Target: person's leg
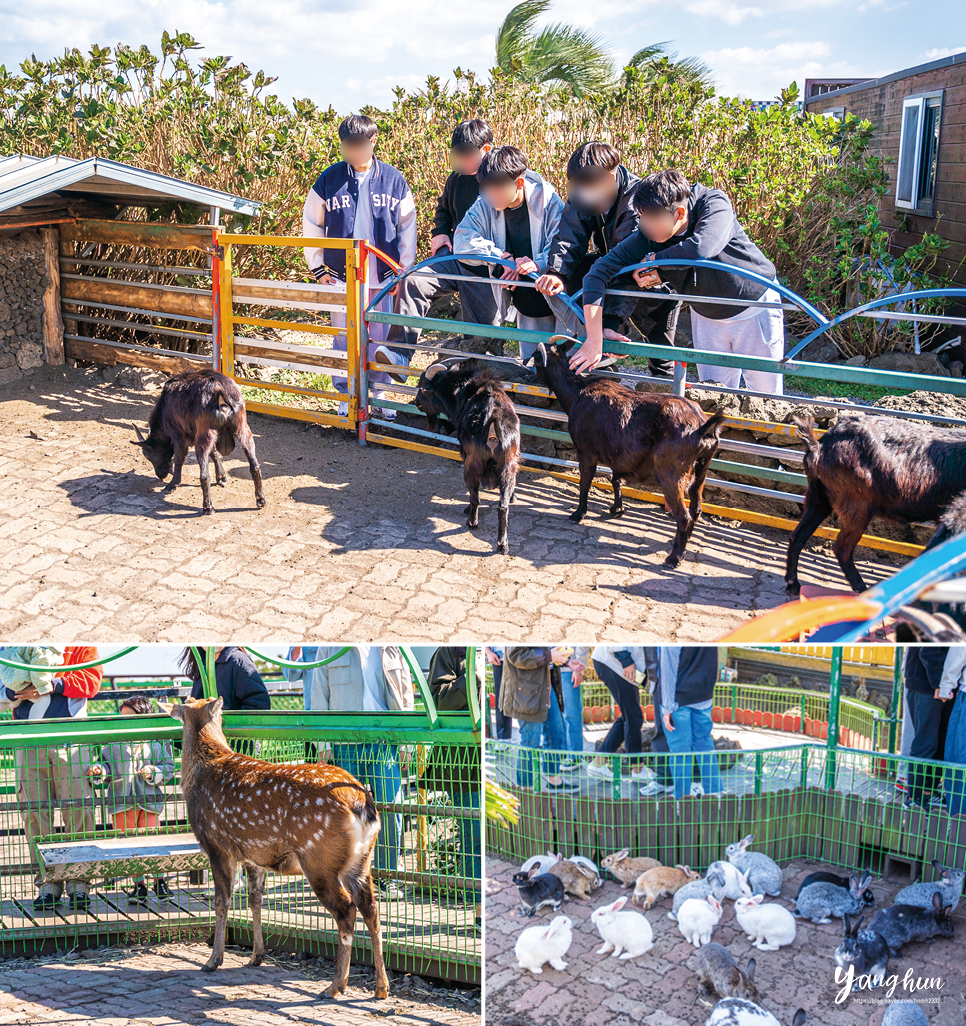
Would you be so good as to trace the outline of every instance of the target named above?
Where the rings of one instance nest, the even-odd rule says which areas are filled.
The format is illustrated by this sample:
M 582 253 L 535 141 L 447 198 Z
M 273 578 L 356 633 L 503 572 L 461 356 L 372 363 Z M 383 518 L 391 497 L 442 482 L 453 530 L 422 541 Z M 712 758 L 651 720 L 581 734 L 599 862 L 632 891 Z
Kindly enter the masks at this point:
M 455 293 L 460 283 L 447 280 L 446 275 L 459 272 L 459 264 L 455 261 L 447 261 L 424 270 L 433 272 L 424 278 L 420 272 L 405 278 L 400 285 L 397 310 L 400 315 L 412 317 L 425 317 L 434 301 L 441 296 Z M 407 326 L 391 325 L 386 336 L 387 342 L 398 352 L 410 357 L 419 341 L 421 329 Z
M 708 318 L 696 312 L 692 307 L 690 311 L 693 347 L 698 350 L 726 353 L 732 353 L 732 344 L 731 333 L 726 322 Z M 729 388 L 738 389 L 742 374 L 740 368 L 731 368 L 707 364 L 696 364 L 700 381 L 713 380 Z
M 649 344 L 656 345 L 675 346 L 676 334 L 681 307 L 681 301 L 654 302 L 647 300 L 640 300 L 628 318 L 629 322 L 636 328 Z M 648 357 L 647 364 L 649 374 L 657 377 L 672 378 L 674 373 L 674 360 Z
M 517 756 L 516 774 L 518 786 L 529 789 L 533 788 L 538 765 L 537 761 L 540 757 L 540 747 L 544 724 L 540 722 L 521 721 L 519 725 L 520 739 L 520 750 Z
M 72 835 L 93 834 L 95 829 L 93 807 L 94 795 L 87 772 L 91 766 L 90 749 L 86 746 L 64 746 L 52 750 L 52 767 L 55 774 L 54 785 L 59 802 L 68 804 L 61 804 L 61 814 L 68 833 Z M 86 898 L 88 889 L 87 881 L 74 881 L 67 888 L 80 898 Z
M 706 794 L 717 794 L 723 789 L 718 758 L 715 752 L 712 730 L 712 719 L 710 709 L 691 709 L 691 735 L 694 752 L 714 753 L 697 757 L 702 785 Z
M 667 741 L 672 754 L 670 759 L 675 798 L 679 799 L 690 794 L 693 777 L 693 750 L 691 712 L 691 707 L 683 706 L 674 711 L 672 718 L 673 729 L 667 733 Z
M 909 691 L 909 706 L 915 728 L 915 736 L 909 752 L 910 759 L 936 759 L 942 713 L 942 703 L 929 694 Z M 908 800 L 921 806 L 928 781 L 931 779 L 931 772 L 925 767 L 914 762 L 909 764 L 907 791 Z
M 966 814 L 966 690 L 960 689 L 952 703 L 946 738 L 944 757 L 945 762 L 954 764 L 955 768 L 946 772 L 945 791 L 949 815 L 956 816 Z
M 479 817 L 462 816 L 457 818 L 461 857 L 459 867 L 460 874 L 472 880 L 480 880 L 482 871 L 481 844 L 481 825 Z M 453 793 L 452 797 L 456 807 L 460 809 L 480 811 L 480 791 L 463 791 Z M 479 901 L 479 891 L 475 889 L 471 892 L 473 902 Z
M 573 672 L 562 668 L 561 673 L 562 686 L 564 701 L 564 719 L 567 750 L 577 753 L 583 752 L 583 711 L 581 689 L 579 685 L 575 687 L 573 681 Z
M 733 351 L 738 354 L 755 356 L 780 361 L 784 354 L 784 319 L 782 310 L 761 307 L 756 317 L 735 322 L 735 331 L 733 341 Z M 750 390 L 783 395 L 783 374 L 745 369 L 743 373 L 746 384 Z M 763 299 L 780 299 L 777 293 L 770 291 L 764 294 Z
M 559 752 L 566 750 L 565 730 L 563 718 L 558 702 L 556 694 L 551 691 L 550 704 L 544 725 L 543 738 L 544 742 L 543 746 L 549 752 L 545 755 L 543 765 L 546 776 L 554 776 L 559 772 L 560 758 Z
M 522 331 L 538 331 L 550 333 L 554 332 L 554 316 L 536 317 L 530 317 L 517 312 L 517 328 Z M 519 341 L 521 359 L 525 362 L 531 357 L 536 350 L 536 343 Z
M 338 392 L 346 392 L 348 381 L 346 375 L 339 370 L 333 369 L 332 374 L 333 389 Z M 345 310 L 335 310 L 330 312 L 331 327 L 345 329 L 347 325 L 347 316 Z M 347 353 L 347 337 L 344 331 L 332 337 L 332 350 L 338 352 Z
M 35 837 L 50 836 L 55 793 L 50 765 L 50 750 L 43 748 L 34 748 L 17 751 L 17 797 L 22 806 L 29 806 L 22 811 L 25 836 L 31 859 L 36 868 L 35 883 L 39 901 L 60 899 L 63 892 L 63 883 L 59 881 L 45 881 L 43 869 L 38 861 L 33 841 Z
M 495 704 L 496 738 L 500 740 L 510 740 L 512 733 L 512 718 L 505 716 L 500 708 L 500 693 L 502 685 L 502 672 L 503 668 L 502 663 L 492 667 L 494 684 Z
M 472 269 L 456 261 L 456 273 L 473 277 L 474 281 L 459 281 L 453 282 L 458 288 L 462 321 L 475 324 L 493 326 L 500 326 L 502 319 L 502 306 L 495 295 L 489 276 L 475 276 Z M 504 340 L 489 337 L 465 335 L 460 348 L 468 352 L 503 354 Z
M 400 804 L 402 799 L 401 775 L 395 746 L 377 744 L 369 747 L 366 756 L 368 783 L 371 787 L 377 804 Z M 402 831 L 402 814 L 396 811 L 380 810 L 381 826 L 374 852 L 373 863 L 377 869 L 391 873 L 397 871 Z
M 664 729 L 663 718 L 656 707 L 655 712 L 655 736 L 652 742 L 652 753 L 667 755 L 670 751 L 666 733 Z M 656 760 L 653 767 L 655 771 L 655 784 L 666 788 L 673 786 L 673 778 L 670 771 L 668 758 L 661 758 Z
M 625 718 L 624 705 L 621 699 L 621 688 L 622 678 L 608 666 L 594 659 L 593 664 L 598 677 L 606 686 L 614 702 L 620 710 L 620 715 L 613 723 L 597 750 L 601 753 L 616 753 L 624 741 L 625 733 Z

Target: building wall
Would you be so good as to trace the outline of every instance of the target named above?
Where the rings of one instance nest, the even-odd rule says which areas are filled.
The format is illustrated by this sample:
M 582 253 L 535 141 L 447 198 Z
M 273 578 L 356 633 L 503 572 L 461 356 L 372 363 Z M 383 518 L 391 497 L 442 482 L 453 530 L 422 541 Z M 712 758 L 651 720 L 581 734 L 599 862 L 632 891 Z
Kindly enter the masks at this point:
M 44 295 L 48 282 L 45 267 L 43 237 L 39 231 L 28 230 L 15 235 L 0 235 L 0 384 L 14 381 L 42 366 L 44 359 Z
M 889 159 L 890 191 L 882 200 L 882 219 L 887 228 L 896 229 L 893 240 L 895 246 L 901 250 L 918 241 L 924 231 L 936 231 L 950 242 L 946 255 L 946 268 L 957 283 L 966 286 L 966 133 L 966 63 L 957 63 L 886 82 L 867 88 L 857 88 L 841 94 L 833 93 L 807 101 L 806 108 L 810 113 L 821 113 L 827 109 L 844 107 L 846 112 L 871 121 L 876 127 L 871 151 Z M 895 207 L 895 176 L 897 168 L 903 98 L 937 89 L 944 89 L 937 174 L 935 214 L 933 218 L 912 214 Z M 908 224 L 910 231 L 897 230 L 903 220 Z

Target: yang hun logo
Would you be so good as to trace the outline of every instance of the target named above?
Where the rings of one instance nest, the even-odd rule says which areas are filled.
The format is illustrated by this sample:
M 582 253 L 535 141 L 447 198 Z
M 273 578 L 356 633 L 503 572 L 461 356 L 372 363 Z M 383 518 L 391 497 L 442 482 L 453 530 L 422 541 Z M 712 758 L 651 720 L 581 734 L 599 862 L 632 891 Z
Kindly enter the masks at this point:
M 835 983 L 842 986 L 835 999 L 836 1005 L 846 1001 L 853 989 L 868 990 L 883 986 L 887 988 L 884 997 L 890 1000 L 901 984 L 902 991 L 911 995 L 920 991 L 933 990 L 941 990 L 946 983 L 940 978 L 923 978 L 915 976 L 912 968 L 908 969 L 902 978 L 895 974 L 874 976 L 870 974 L 856 974 L 854 965 L 850 965 L 846 971 L 839 967 L 835 968 Z

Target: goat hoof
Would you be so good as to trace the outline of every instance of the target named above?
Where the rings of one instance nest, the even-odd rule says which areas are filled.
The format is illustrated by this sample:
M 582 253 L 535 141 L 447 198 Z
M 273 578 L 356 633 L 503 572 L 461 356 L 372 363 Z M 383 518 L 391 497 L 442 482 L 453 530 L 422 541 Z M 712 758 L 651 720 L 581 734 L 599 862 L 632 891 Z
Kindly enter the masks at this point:
M 162 494 L 167 494 L 172 492 L 177 489 L 177 485 L 173 483 L 168 483 L 162 490 Z
M 507 542 L 498 543 L 497 550 L 500 554 L 509 555 L 509 546 Z
M 260 966 L 263 961 L 263 954 L 259 954 L 257 955 L 253 954 L 250 959 L 248 963 L 246 963 L 246 967 L 253 967 Z
M 786 582 L 786 590 L 790 595 L 797 596 L 800 594 L 801 586 L 798 581 L 793 581 L 789 582 Z
M 263 497 L 256 497 L 256 506 L 259 508 L 264 508 L 267 504 L 267 499 Z
M 585 514 L 579 511 L 575 511 L 574 513 L 570 514 L 569 519 L 573 522 L 579 524 L 582 520 Z
M 221 964 L 223 959 L 211 957 L 205 964 L 201 966 L 201 971 L 206 972 L 214 972 Z
M 625 507 L 620 507 L 616 508 L 611 508 L 608 514 L 608 518 L 619 518 L 623 516 L 625 511 Z
M 203 515 L 213 515 L 214 511 L 212 506 L 207 506 L 203 508 Z
M 668 556 L 662 564 L 665 569 L 676 569 L 682 560 L 683 557 L 678 557 Z

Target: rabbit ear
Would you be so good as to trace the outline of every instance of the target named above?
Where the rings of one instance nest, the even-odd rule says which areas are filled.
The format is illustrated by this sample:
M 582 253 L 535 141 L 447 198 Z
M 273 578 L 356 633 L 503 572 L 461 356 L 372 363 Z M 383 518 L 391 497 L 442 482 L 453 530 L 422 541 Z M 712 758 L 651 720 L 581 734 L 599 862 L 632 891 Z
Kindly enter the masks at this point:
M 753 983 L 757 964 L 756 959 L 753 957 L 749 959 L 745 974 L 746 978 L 749 983 Z
M 749 834 L 739 842 L 742 847 L 746 847 L 751 844 L 754 840 L 754 834 Z
M 764 901 L 764 894 L 759 894 L 753 896 L 750 900 L 755 904 L 762 904 Z
M 615 859 L 618 861 L 625 859 L 629 856 L 629 849 L 624 849 L 616 854 Z
M 942 901 L 942 893 L 938 890 L 934 892 L 932 899 L 932 904 L 934 912 L 938 915 L 942 915 L 943 906 Z
M 626 903 L 628 899 L 625 897 L 621 897 L 612 903 L 610 907 L 610 911 L 614 912 L 618 912 L 623 908 Z
M 799 1008 L 795 1013 L 792 1024 L 792 1026 L 804 1026 L 807 1018 L 806 1010 Z

